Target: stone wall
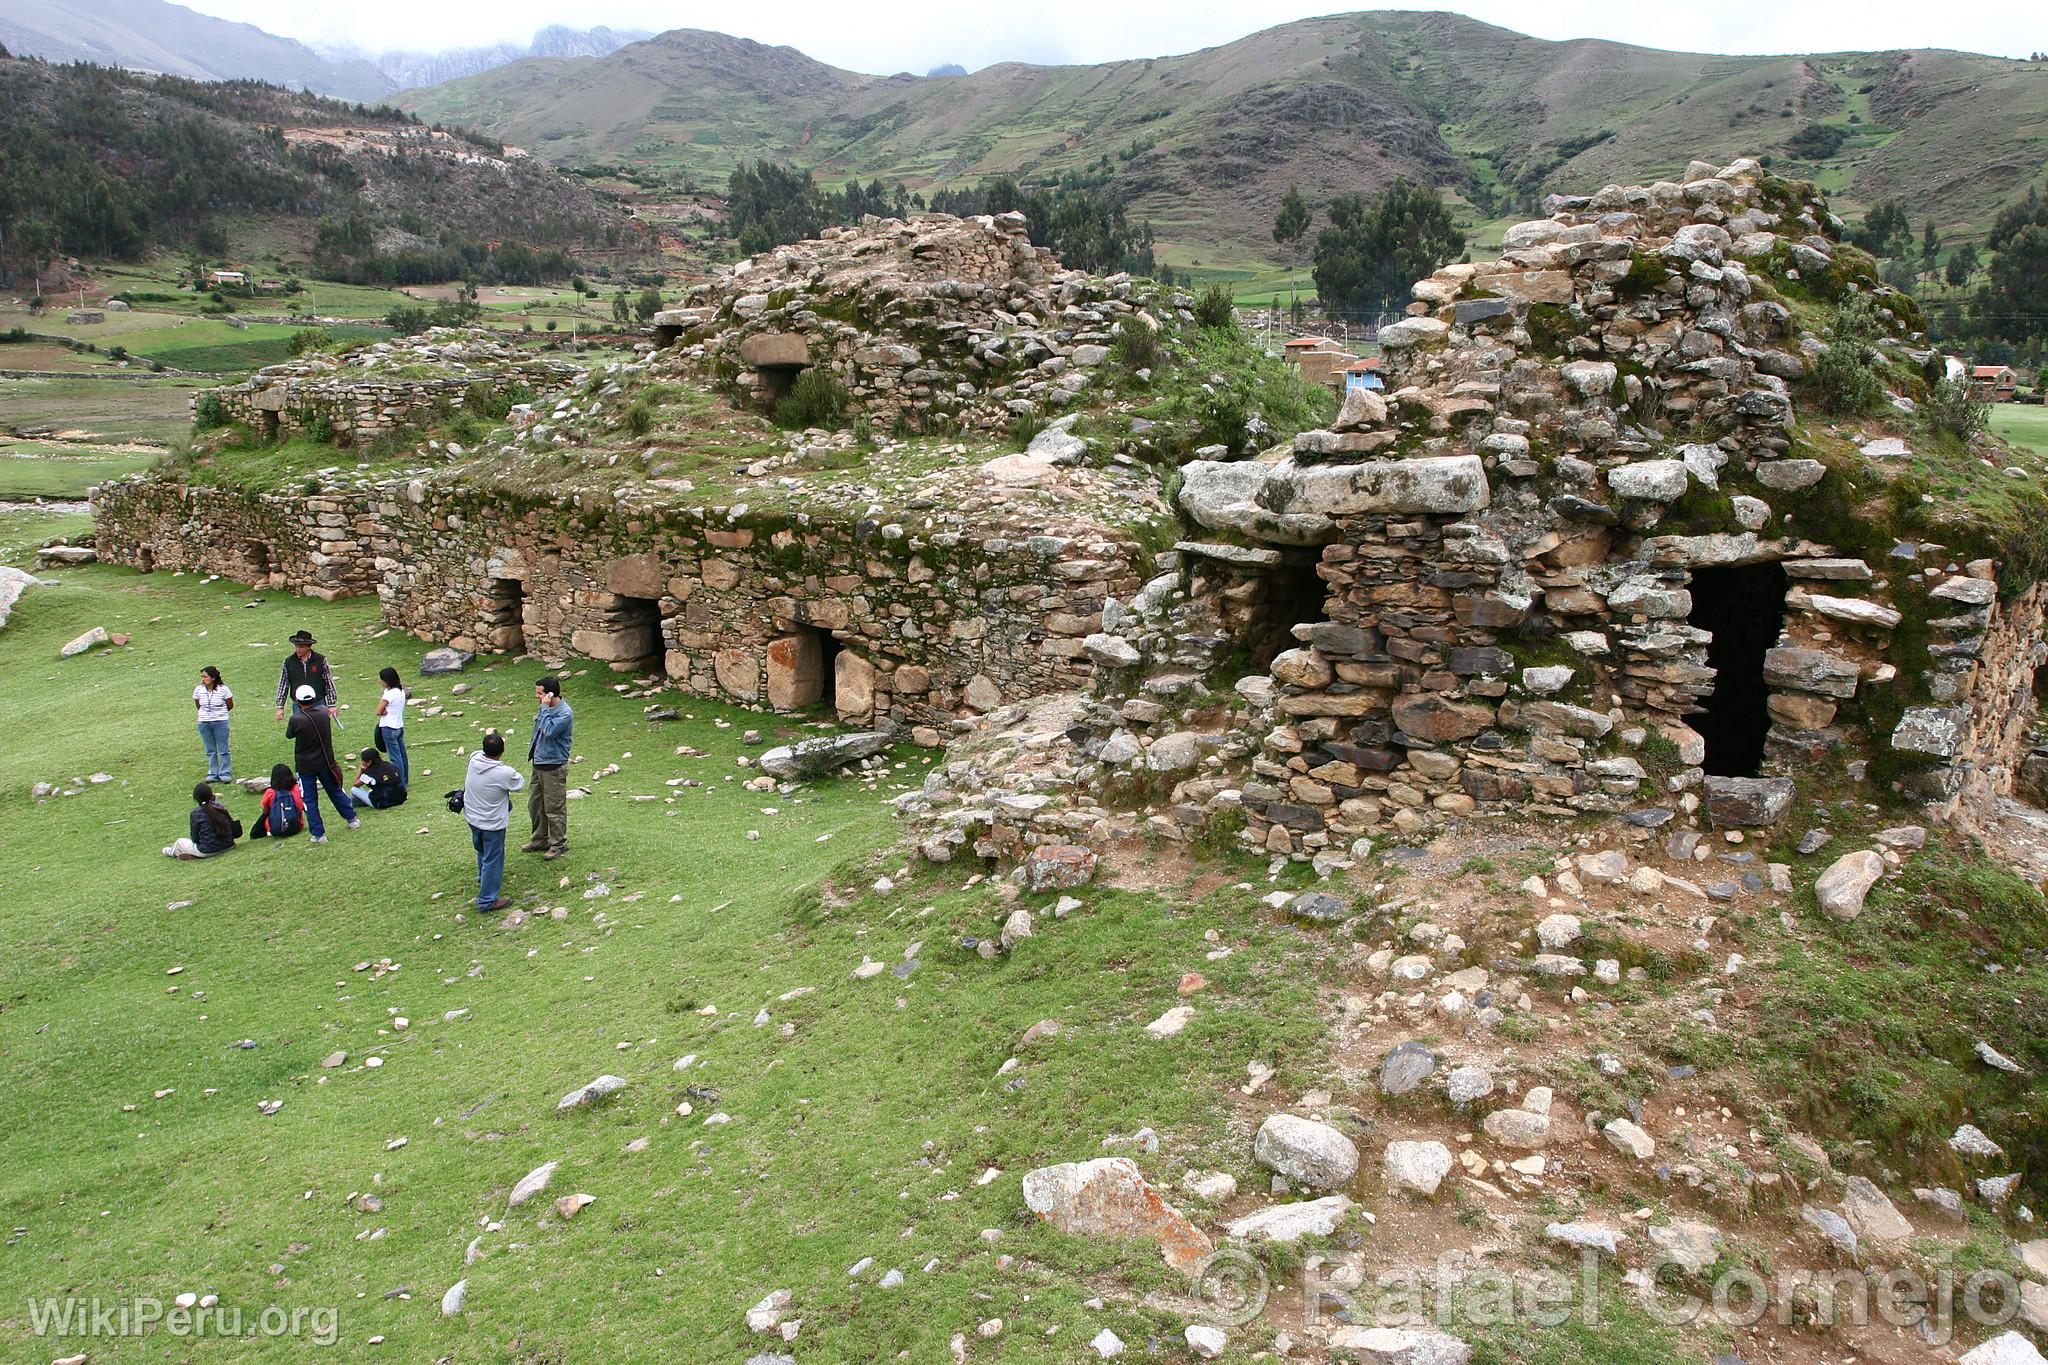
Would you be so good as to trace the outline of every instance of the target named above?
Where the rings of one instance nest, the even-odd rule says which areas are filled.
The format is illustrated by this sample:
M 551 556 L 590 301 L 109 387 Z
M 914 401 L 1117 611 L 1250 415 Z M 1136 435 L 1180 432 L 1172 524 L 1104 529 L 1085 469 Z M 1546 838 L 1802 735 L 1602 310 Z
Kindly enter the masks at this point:
M 1959 676 L 1967 686 L 1958 690 L 1966 718 L 1952 757 L 1952 792 L 1940 810 L 1982 829 L 1997 823 L 1997 802 L 2014 795 L 2036 745 L 2041 713 L 2035 685 L 2036 671 L 2048 664 L 2048 641 L 2043 637 L 2044 612 L 2048 612 L 2048 585 L 2037 584 L 1983 619 L 1973 668 Z M 2041 796 L 2030 776 L 2022 793 L 2035 798 Z
M 506 370 L 466 377 L 372 382 L 350 379 L 321 380 L 260 376 L 245 383 L 196 392 L 192 400 L 195 418 L 203 397 L 217 402 L 224 420 L 244 425 L 266 441 L 326 431 L 339 447 L 365 445 L 388 433 L 396 435 L 432 424 L 468 403 L 505 404 L 569 382 L 578 373 L 566 367 L 548 367 L 540 373 Z
M 416 480 L 366 483 L 313 496 L 245 493 L 132 478 L 99 486 L 93 503 L 101 558 L 135 567 L 206 570 L 326 597 L 378 592 L 387 620 L 426 639 L 472 648 L 598 659 L 621 669 L 650 668 L 699 693 L 787 708 L 829 702 L 847 723 L 936 727 L 1025 697 L 1086 686 L 1096 668 L 1081 642 L 1099 627 L 1103 600 L 1136 591 L 1139 547 L 1116 534 L 977 539 L 953 533 L 922 533 L 888 521 L 829 522 L 788 515 L 710 513 L 695 507 L 589 512 L 569 502 L 522 506 L 489 489 Z

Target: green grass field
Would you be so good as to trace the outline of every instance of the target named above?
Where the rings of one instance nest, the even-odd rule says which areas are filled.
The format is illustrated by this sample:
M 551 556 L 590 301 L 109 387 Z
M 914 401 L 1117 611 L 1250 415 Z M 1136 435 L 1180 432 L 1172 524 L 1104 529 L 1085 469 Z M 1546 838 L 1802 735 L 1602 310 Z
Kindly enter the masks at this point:
M 2048 458 L 2048 407 L 2007 403 L 1993 405 L 1991 412 L 1991 429 L 1998 435 L 2031 451 L 2039 457 Z
M 152 453 L 130 453 L 85 447 L 77 449 L 0 441 L 0 501 L 15 501 L 36 498 L 82 498 L 92 484 L 149 468 L 158 458 Z
M 83 433 L 108 442 L 143 441 L 166 442 L 190 430 L 190 397 L 195 387 L 207 382 L 173 377 L 143 380 L 80 379 L 11 380 L 0 386 L 0 425 L 31 432 L 56 431 Z
M 1103 1138 L 1148 1124 L 1170 1137 L 1155 1174 L 1218 1162 L 1252 1180 L 1246 1144 L 1222 1138 L 1221 1094 L 1250 1055 L 1284 1062 L 1315 1034 L 1308 979 L 1272 971 L 1281 949 L 1204 963 L 1206 928 L 1253 948 L 1289 932 L 1259 925 L 1241 892 L 1199 905 L 1090 889 L 1085 907 L 995 963 L 961 947 L 1009 909 L 967 868 L 907 879 L 883 797 L 922 778 L 930 756 L 907 750 L 878 786 L 847 780 L 786 794 L 744 791 L 742 728 L 785 724 L 685 698 L 686 719 L 657 727 L 598 670 L 577 669 L 566 690 L 579 715 L 570 857 L 552 865 L 512 852 L 508 894 L 535 919 L 518 929 L 470 913 L 474 863 L 462 822 L 439 804 L 484 725 L 525 726 L 537 664 L 482 664 L 458 698 L 442 682 L 418 686 L 411 733 L 416 799 L 314 848 L 305 839 L 241 847 L 213 862 L 172 863 L 157 850 L 184 830 L 188 788 L 203 770 L 187 696 L 198 665 L 217 662 L 244 699 L 233 738 L 238 773 L 258 772 L 286 753 L 267 698 L 286 633 L 308 625 L 337 664 L 350 745 L 368 739 L 370 674 L 387 661 L 411 676 L 421 645 L 379 629 L 373 603 L 260 599 L 230 584 L 95 568 L 28 594 L 0 639 L 0 705 L 45 716 L 9 742 L 0 843 L 0 1001 L 0 1223 L 17 1229 L 0 1264 L 0 1356 L 49 1360 L 86 1344 L 27 1337 L 30 1296 L 215 1294 L 252 1317 L 266 1308 L 339 1309 L 339 1359 L 735 1360 L 770 1343 L 743 1331 L 743 1311 L 776 1287 L 794 1292 L 806 1360 L 937 1359 L 952 1335 L 998 1315 L 1010 1323 L 1005 1359 L 1062 1359 L 1105 1324 L 1129 1341 L 1177 1331 L 1185 1315 L 1126 1293 L 1086 1309 L 1106 1281 L 1165 1288 L 1166 1269 L 1144 1248 L 1059 1237 L 1022 1213 L 1017 1178 L 1034 1164 L 1101 1155 Z M 1143 1033 L 1194 965 L 1214 981 L 1186 1034 L 1166 1044 Z M 305 1360 L 304 1341 L 180 1342 L 180 1360 Z M 557 1098 L 607 1071 L 632 1083 L 607 1107 L 557 1114 Z M 134 635 L 132 646 L 58 662 L 57 646 L 92 623 Z M 507 1213 L 512 1183 L 550 1159 L 562 1163 L 545 1198 Z M 91 1341 L 93 1361 L 161 1358 L 162 1338 Z M 1024 1028 L 1044 1017 L 1065 1027 L 1001 1077 Z M 36 804 L 28 786 L 98 773 L 114 780 Z M 900 964 L 912 974 L 854 980 L 863 957 Z M 439 1296 L 467 1276 L 467 1308 L 443 1319 Z M 549 1202 L 575 1191 L 597 1200 L 569 1222 Z M 889 896 L 862 890 L 882 873 L 908 883 Z

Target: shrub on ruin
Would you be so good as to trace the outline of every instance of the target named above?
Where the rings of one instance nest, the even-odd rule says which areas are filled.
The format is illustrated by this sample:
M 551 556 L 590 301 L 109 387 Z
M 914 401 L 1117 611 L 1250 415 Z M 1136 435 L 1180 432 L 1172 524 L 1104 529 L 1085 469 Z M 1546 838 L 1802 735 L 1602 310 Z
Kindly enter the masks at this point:
M 644 437 L 652 430 L 658 419 L 657 409 L 650 396 L 642 395 L 625 412 L 625 424 L 630 433 L 636 437 Z
M 1144 323 L 1127 319 L 1120 325 L 1113 349 L 1118 363 L 1128 371 L 1157 370 L 1164 358 L 1164 350 L 1156 329 Z
M 1945 378 L 1931 387 L 1921 406 L 1921 412 L 1931 432 L 1938 435 L 1947 435 L 1966 443 L 1989 430 L 1990 404 L 1973 397 L 1966 382 Z
M 1855 415 L 1870 411 L 1883 401 L 1886 386 L 1872 347 L 1886 331 L 1873 304 L 1863 297 L 1851 297 L 1833 311 L 1829 325 L 1830 341 L 1814 364 L 1813 385 L 1821 408 L 1836 415 Z
M 1235 323 L 1235 303 L 1233 295 L 1227 285 L 1218 283 L 1209 286 L 1198 296 L 1193 310 L 1198 323 L 1205 328 L 1218 329 L 1233 327 Z
M 218 395 L 212 392 L 204 392 L 199 395 L 194 406 L 194 423 L 199 430 L 209 430 L 224 426 L 230 421 L 226 408 Z
M 777 424 L 793 429 L 837 427 L 844 418 L 848 402 L 847 392 L 834 375 L 825 369 L 814 366 L 800 372 L 786 395 L 776 405 L 774 416 Z

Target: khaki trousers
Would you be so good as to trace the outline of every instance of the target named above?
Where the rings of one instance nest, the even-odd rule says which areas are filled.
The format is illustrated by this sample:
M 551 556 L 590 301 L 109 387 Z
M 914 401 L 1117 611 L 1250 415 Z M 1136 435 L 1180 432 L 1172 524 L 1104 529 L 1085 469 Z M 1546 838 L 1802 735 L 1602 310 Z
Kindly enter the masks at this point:
M 536 767 L 532 770 L 528 806 L 533 842 L 544 843 L 550 851 L 562 852 L 567 850 L 567 774 L 566 765 L 549 769 Z

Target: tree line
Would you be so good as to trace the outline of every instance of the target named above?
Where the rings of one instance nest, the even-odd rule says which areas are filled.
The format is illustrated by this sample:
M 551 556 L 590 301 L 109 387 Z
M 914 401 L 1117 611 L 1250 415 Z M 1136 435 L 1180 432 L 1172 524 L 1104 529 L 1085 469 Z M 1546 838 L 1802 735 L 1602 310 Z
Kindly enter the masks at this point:
M 1341 194 L 1323 209 L 1327 224 L 1316 233 L 1312 251 L 1312 275 L 1324 310 L 1400 312 L 1409 301 L 1412 284 L 1463 253 L 1467 241 L 1437 189 L 1398 178 L 1378 195 Z M 1305 240 L 1315 214 L 1297 186 L 1289 186 L 1276 215 L 1272 236 L 1283 244 L 1297 244 Z

